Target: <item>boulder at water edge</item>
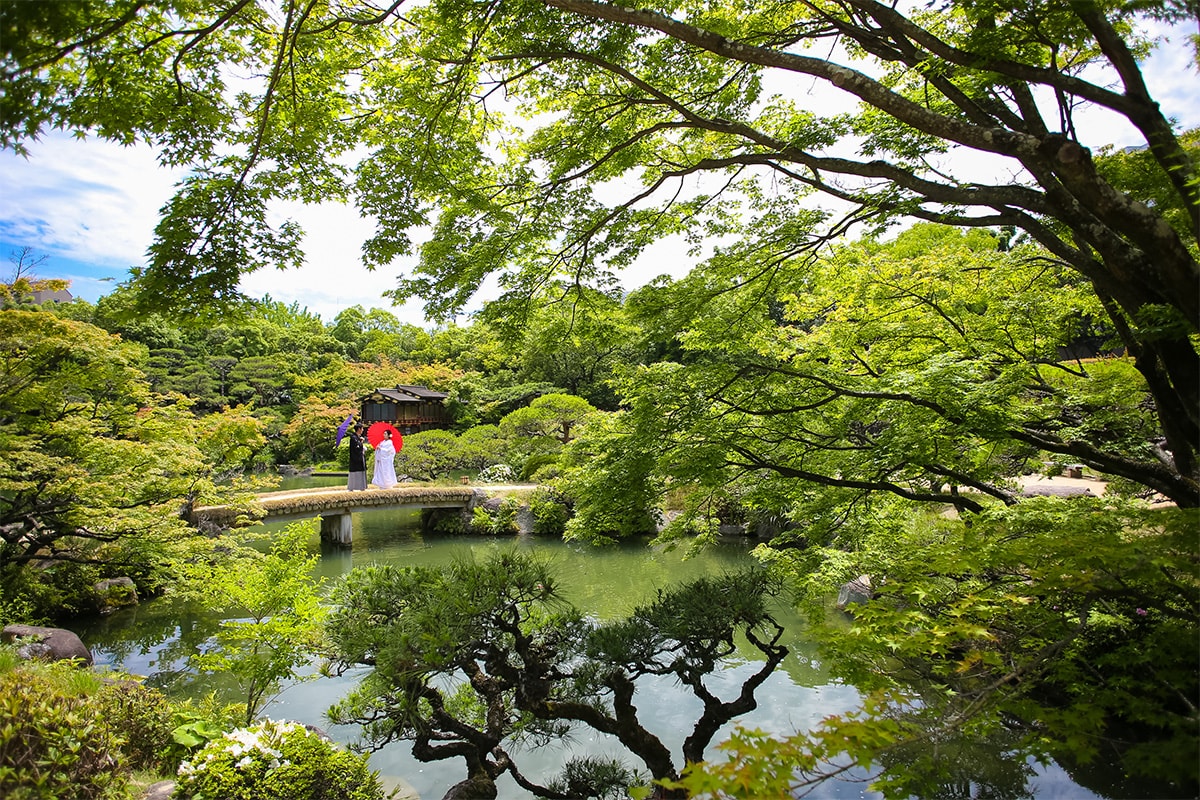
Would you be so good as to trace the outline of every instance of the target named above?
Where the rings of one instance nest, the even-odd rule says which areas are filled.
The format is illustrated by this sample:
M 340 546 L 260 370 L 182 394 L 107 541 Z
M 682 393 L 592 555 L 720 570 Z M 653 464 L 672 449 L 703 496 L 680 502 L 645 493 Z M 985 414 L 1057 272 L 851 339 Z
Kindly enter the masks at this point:
M 93 656 L 77 634 L 68 630 L 17 624 L 12 624 L 5 627 L 0 634 L 0 640 L 6 643 L 14 642 L 18 645 L 17 652 L 19 657 L 29 660 L 35 659 L 48 661 L 70 659 L 79 659 L 89 666 L 93 665 Z
M 837 609 L 846 610 L 853 605 L 867 602 L 872 597 L 872 586 L 870 576 L 861 574 L 859 577 L 841 586 L 837 602 Z
M 119 577 L 99 581 L 94 586 L 98 612 L 102 615 L 108 615 L 121 608 L 138 605 L 139 601 L 136 586 L 130 577 Z

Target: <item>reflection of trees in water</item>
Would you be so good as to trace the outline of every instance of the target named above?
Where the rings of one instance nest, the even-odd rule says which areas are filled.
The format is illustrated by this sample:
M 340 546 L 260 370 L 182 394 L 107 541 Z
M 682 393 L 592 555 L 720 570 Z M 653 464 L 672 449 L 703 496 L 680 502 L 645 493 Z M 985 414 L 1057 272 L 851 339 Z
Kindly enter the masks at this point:
M 953 710 L 935 705 L 935 693 L 929 693 L 930 704 L 910 713 L 899 711 L 892 715 L 899 721 L 927 720 L 931 723 L 925 738 L 892 748 L 878 759 L 890 776 L 902 776 L 903 784 L 911 796 L 929 800 L 1031 800 L 1039 796 L 1039 786 L 1029 784 L 1036 773 L 1029 742 L 1030 729 L 1014 719 L 980 718 L 967 729 L 951 728 L 944 722 L 953 716 Z M 1050 751 L 1057 765 L 1076 785 L 1105 798 L 1135 800 L 1196 797 L 1194 788 L 1123 774 L 1121 751 L 1134 743 L 1105 736 L 1110 751 L 1083 765 L 1070 762 L 1068 756 Z
M 1085 764 L 1080 764 L 1068 753 L 1053 753 L 1057 763 L 1078 785 L 1089 789 L 1104 797 L 1114 800 L 1144 800 L 1149 797 L 1161 800 L 1180 799 L 1193 799 L 1200 796 L 1195 785 L 1183 785 L 1142 775 L 1130 776 L 1121 766 L 1127 762 L 1126 751 L 1139 744 L 1137 731 L 1130 727 L 1113 725 L 1106 733 L 1100 755 Z M 1153 740 L 1154 732 L 1146 734 Z
M 197 675 L 189 663 L 190 656 L 201 651 L 219 628 L 222 618 L 163 600 L 157 600 L 96 621 L 79 632 L 98 662 L 111 664 L 118 669 L 137 670 L 127 666 L 148 656 L 151 670 L 145 681 L 147 685 L 177 696 L 197 696 L 226 688 L 211 676 Z
M 1037 796 L 1028 783 L 1036 771 L 1020 753 L 1021 733 L 1003 728 L 989 728 L 982 737 L 961 731 L 940 732 L 918 742 L 911 742 L 887 751 L 879 760 L 889 774 L 904 776 L 904 784 L 912 796 L 928 800 L 1031 800 Z
M 220 623 L 219 619 L 164 600 L 154 600 L 98 620 L 80 630 L 81 636 L 89 645 L 99 660 L 123 663 L 136 653 L 142 655 L 157 654 L 157 661 L 164 664 L 187 657 L 216 630 Z

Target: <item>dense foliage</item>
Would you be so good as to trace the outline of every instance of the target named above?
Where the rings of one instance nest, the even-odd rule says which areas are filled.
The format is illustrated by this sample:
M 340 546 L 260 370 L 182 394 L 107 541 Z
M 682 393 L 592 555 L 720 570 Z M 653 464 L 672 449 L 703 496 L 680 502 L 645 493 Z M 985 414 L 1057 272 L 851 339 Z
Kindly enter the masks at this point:
M 48 13 L 36 4 L 6 2 L 0 144 L 15 150 L 52 127 L 153 144 L 163 162 L 190 168 L 163 212 L 147 267 L 137 270 L 141 304 L 208 313 L 236 298 L 242 273 L 302 262 L 299 227 L 269 214 L 273 201 L 351 199 L 378 224 L 363 253 L 369 267 L 415 252 L 414 230 L 433 229 L 414 274 L 402 277 L 396 297 L 422 296 L 436 319 L 459 312 L 489 274 L 501 276 L 505 318 L 544 298 L 557 310 L 530 322 L 522 371 L 602 406 L 612 399 L 595 380 L 630 355 L 621 336 L 625 320 L 601 312 L 615 273 L 666 237 L 684 237 L 725 273 L 725 280 L 691 287 L 696 301 L 719 300 L 731 281 L 770 294 L 776 273 L 859 224 L 878 231 L 896 221 L 925 220 L 967 228 L 1010 228 L 1037 243 L 1049 261 L 1089 287 L 1157 407 L 1164 462 L 1176 501 L 1200 505 L 1200 360 L 1191 339 L 1200 329 L 1200 196 L 1194 135 L 1181 131 L 1143 78 L 1139 62 L 1156 43 L 1144 30 L 1194 16 L 1187 3 L 1035 2 L 1012 10 L 962 1 L 907 10 L 874 0 L 753 7 L 732 3 L 668 3 L 642 8 L 593 0 L 528 0 L 483 6 L 451 0 L 420 4 L 204 2 L 143 3 L 125 0 Z M 239 394 L 270 400 L 284 389 L 252 359 L 232 378 Z M 1103 136 L 1123 125 L 1146 147 L 1142 155 L 1114 154 Z M 370 313 L 359 313 L 373 335 L 355 343 L 355 358 L 375 349 Z M 566 358 L 549 358 L 548 338 Z
M 118 758 L 121 741 L 118 732 L 97 715 L 83 694 L 72 688 L 62 670 L 45 674 L 9 669 L 0 674 L 0 720 L 0 790 L 4 797 L 16 800 L 49 800 L 54 797 L 87 800 L 121 797 L 127 776 L 121 771 L 126 768 Z
M 0 655 L 0 794 L 14 800 L 76 800 L 129 797 L 131 770 L 172 771 L 174 764 L 170 748 L 173 715 L 166 698 L 159 692 L 128 679 L 104 681 L 100 676 L 69 662 L 43 663 L 19 662 L 12 647 L 3 646 Z
M 1200 693 L 1200 678 L 1195 667 L 1200 566 L 1194 538 L 1200 519 L 1192 512 L 1147 509 L 1101 500 L 1039 498 L 1013 508 L 993 507 L 967 527 L 942 518 L 875 528 L 852 553 L 839 548 L 762 548 L 763 558 L 794 575 L 805 596 L 813 635 L 836 672 L 868 695 L 863 711 L 826 719 L 818 729 L 776 742 L 745 734 L 729 741 L 732 760 L 699 768 L 685 782 L 693 791 L 740 784 L 754 797 L 797 791 L 853 767 L 862 768 L 889 797 L 938 796 L 964 777 L 981 779 L 951 753 L 1003 740 L 1010 753 L 1073 765 L 1111 765 L 1117 784 L 1094 787 L 1103 794 L 1131 791 L 1132 796 L 1187 796 L 1197 784 L 1195 697 Z M 875 595 L 869 603 L 854 606 L 852 619 L 826 613 L 831 590 L 863 573 L 875 577 Z M 995 796 L 1021 796 L 1027 775 L 1010 774 Z
M 732 526 L 770 540 L 759 552 L 806 598 L 831 671 L 870 692 L 861 710 L 785 740 L 739 731 L 728 764 L 703 766 L 686 743 L 680 764 L 632 719 L 631 682 L 665 666 L 664 648 L 682 647 L 677 676 L 699 694 L 733 627 L 766 618 L 722 603 L 707 585 L 667 594 L 619 625 L 597 626 L 559 603 L 544 567 L 522 562 L 356 573 L 339 592 L 338 658 L 375 669 L 340 711 L 378 739 L 412 738 L 419 757 L 463 756 L 475 791 L 516 770 L 505 737 L 545 740 L 567 719 L 614 731 L 665 792 L 783 795 L 859 767 L 891 796 L 936 794 L 960 784 L 982 735 L 1003 737 L 1012 759 L 1108 760 L 1130 774 L 1156 774 L 1167 793 L 1196 794 L 1198 564 L 1195 509 L 1200 503 L 1200 200 L 1196 132 L 1181 130 L 1145 83 L 1138 62 L 1156 45 L 1144 30 L 1195 16 L 1186 3 L 1034 2 L 1013 9 L 964 1 L 906 10 L 873 0 L 770 5 L 674 2 L 646 8 L 591 0 L 401 3 L 2 3 L 0 143 L 15 150 L 53 126 L 154 145 L 165 163 L 191 168 L 163 214 L 146 268 L 101 302 L 26 312 L 29 273 L 1 292 L 0 563 L 8 605 L 22 598 L 68 607 L 77 587 L 119 565 L 150 585 L 169 572 L 182 524 L 173 509 L 206 497 L 220 479 L 283 462 L 336 462 L 331 430 L 370 388 L 414 382 L 449 391 L 453 428 L 408 436 L 396 469 L 430 480 L 489 469 L 546 482 L 530 511 L 542 531 L 598 543 L 645 534 L 709 537 Z M 364 252 L 371 267 L 414 253 L 414 230 L 434 231 L 394 297 L 423 296 L 434 319 L 454 316 L 491 275 L 505 292 L 470 325 L 418 330 L 377 309 L 349 308 L 328 324 L 303 309 L 239 297 L 242 273 L 300 263 L 300 229 L 270 213 L 276 200 L 353 199 L 378 225 Z M 613 276 L 665 240 L 691 244 L 691 271 L 623 295 Z M 1019 478 L 1078 465 L 1107 479 L 1103 498 L 1030 501 Z M 535 791 L 602 795 L 633 778 L 622 767 L 592 762 Z M 847 619 L 827 612 L 824 601 L 842 580 L 868 575 L 875 593 Z M 512 503 L 473 524 L 489 534 L 512 529 Z M 1129 125 L 1145 148 L 1113 149 L 1107 123 Z M 987 789 L 1019 797 L 1025 773 L 1018 767 Z M 187 326 L 154 311 L 190 310 L 209 324 Z M 32 562 L 57 562 L 25 588 Z M 969 755 L 945 756 L 951 738 Z M 693 744 L 714 735 L 698 723 Z
M 266 554 L 245 546 L 209 562 L 188 564 L 176 594 L 196 599 L 203 607 L 226 616 L 205 652 L 194 654 L 189 661 L 199 670 L 229 674 L 236 682 L 244 703 L 244 725 L 250 725 L 285 684 L 301 680 L 300 669 L 308 664 L 315 649 L 319 624 L 325 610 L 320 601 L 319 584 L 310 577 L 318 558 L 307 553 L 307 543 L 315 532 L 313 524 L 295 523 L 274 538 Z
M 171 562 L 194 547 L 207 547 L 184 522 L 184 512 L 194 501 L 218 497 L 218 478 L 263 442 L 259 423 L 235 408 L 197 419 L 184 396 L 154 396 L 141 373 L 142 350 L 94 326 L 41 311 L 4 310 L 0 315 L 0 480 L 0 576 L 6 601 L 22 596 L 39 614 L 63 616 L 94 611 L 87 591 L 98 578 L 129 575 L 145 594 L 158 590 L 172 574 Z

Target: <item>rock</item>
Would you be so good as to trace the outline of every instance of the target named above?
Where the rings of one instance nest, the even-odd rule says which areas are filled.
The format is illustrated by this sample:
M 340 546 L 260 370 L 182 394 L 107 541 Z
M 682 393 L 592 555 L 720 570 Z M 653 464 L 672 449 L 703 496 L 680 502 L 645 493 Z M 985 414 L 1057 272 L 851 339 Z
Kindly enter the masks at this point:
M 660 512 L 657 523 L 656 528 L 657 533 L 662 533 L 667 526 L 682 514 L 682 512 L 677 510 L 669 510 L 664 512 Z
M 20 658 L 31 660 L 35 659 L 49 661 L 71 659 L 81 659 L 88 667 L 94 664 L 93 656 L 77 635 L 69 630 L 16 624 L 12 624 L 5 627 L 0 634 L 0 640 L 7 643 L 14 642 L 18 644 L 17 653 Z
M 319 727 L 311 724 L 302 723 L 304 728 L 324 742 L 333 742 L 333 741 L 326 731 Z
M 413 786 L 407 781 L 401 777 L 388 775 L 380 775 L 379 779 L 384 791 L 384 796 L 393 800 L 420 800 L 419 794 Z
M 503 498 L 497 497 L 489 497 L 480 505 L 484 510 L 490 513 L 494 513 L 500 510 L 503 503 Z
M 98 610 L 101 615 L 108 615 L 121 608 L 138 605 L 139 601 L 136 586 L 130 577 L 119 577 L 98 581 L 94 587 Z
M 755 538 L 761 540 L 769 540 L 783 533 L 797 529 L 797 525 L 786 517 L 781 515 L 761 515 L 756 518 L 750 528 L 749 533 Z
M 872 598 L 872 584 L 869 575 L 860 575 L 859 577 L 843 585 L 840 589 L 836 605 L 838 609 L 845 610 L 852 605 L 865 603 Z
M 169 800 L 174 792 L 176 784 L 173 780 L 164 780 L 153 784 L 147 788 L 141 798 L 141 800 Z
M 515 518 L 516 525 L 520 534 L 525 535 L 530 535 L 534 532 L 536 521 L 532 510 L 528 504 L 522 504 L 518 509 Z

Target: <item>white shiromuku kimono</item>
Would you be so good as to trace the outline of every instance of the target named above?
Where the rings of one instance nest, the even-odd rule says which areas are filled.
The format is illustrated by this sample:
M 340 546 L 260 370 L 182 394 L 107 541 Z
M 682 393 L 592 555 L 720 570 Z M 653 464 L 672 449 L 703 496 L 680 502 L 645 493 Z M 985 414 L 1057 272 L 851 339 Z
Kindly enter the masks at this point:
M 372 482 L 376 487 L 384 489 L 390 488 L 397 483 L 394 467 L 394 459 L 397 451 L 391 439 L 384 439 L 375 450 L 375 458 Z

